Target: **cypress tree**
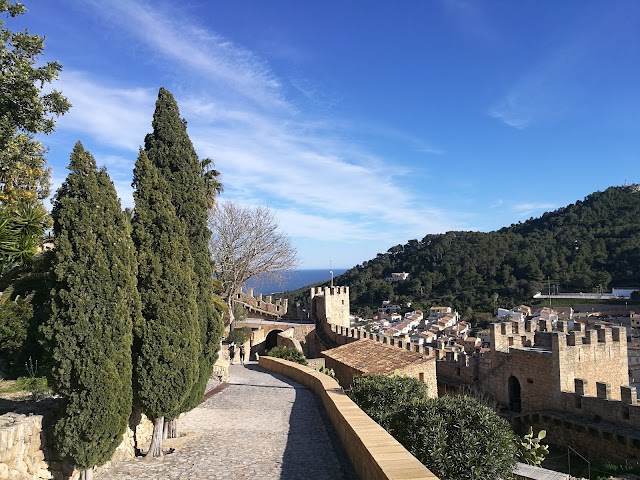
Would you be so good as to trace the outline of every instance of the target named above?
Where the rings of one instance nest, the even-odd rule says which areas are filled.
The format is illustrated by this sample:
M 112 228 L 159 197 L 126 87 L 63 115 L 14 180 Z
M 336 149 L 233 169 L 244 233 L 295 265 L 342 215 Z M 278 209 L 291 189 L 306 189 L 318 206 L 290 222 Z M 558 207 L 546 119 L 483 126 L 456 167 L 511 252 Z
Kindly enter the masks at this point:
M 160 88 L 152 123 L 153 131 L 145 137 L 145 149 L 149 158 L 169 184 L 171 200 L 177 215 L 185 226 L 187 240 L 194 263 L 195 281 L 198 303 L 198 318 L 202 350 L 199 354 L 200 375 L 181 411 L 190 410 L 201 402 L 219 347 L 222 334 L 222 320 L 220 312 L 215 305 L 215 294 L 209 241 L 211 233 L 207 225 L 208 202 L 205 182 L 202 176 L 202 167 L 186 129 L 186 122 L 181 119 L 177 103 L 171 93 L 164 88 Z
M 70 173 L 56 195 L 52 215 L 54 222 L 55 254 L 53 262 L 53 287 L 51 293 L 51 316 L 43 328 L 43 333 L 52 346 L 52 362 L 51 381 L 54 391 L 61 396 L 61 409 L 53 427 L 55 445 L 61 455 L 83 471 L 82 476 L 87 479 L 92 478 L 93 467 L 109 460 L 122 439 L 132 408 L 132 324 L 140 320 L 140 301 L 136 287 L 137 264 L 129 227 L 121 208 L 114 186 L 105 170 L 98 171 L 93 156 L 78 142 L 73 149 L 69 167 Z
M 201 349 L 196 300 L 193 278 L 193 262 L 185 235 L 185 225 L 177 218 L 171 201 L 167 183 L 147 157 L 145 152 L 141 150 L 134 171 L 134 185 L 135 213 L 132 220 L 133 238 L 138 254 L 138 288 L 141 296 L 143 321 L 134 327 L 135 374 L 134 379 L 137 401 L 143 412 L 154 420 L 154 434 L 148 454 L 161 457 L 164 417 L 175 418 L 181 411 L 198 377 L 199 367 L 197 359 Z

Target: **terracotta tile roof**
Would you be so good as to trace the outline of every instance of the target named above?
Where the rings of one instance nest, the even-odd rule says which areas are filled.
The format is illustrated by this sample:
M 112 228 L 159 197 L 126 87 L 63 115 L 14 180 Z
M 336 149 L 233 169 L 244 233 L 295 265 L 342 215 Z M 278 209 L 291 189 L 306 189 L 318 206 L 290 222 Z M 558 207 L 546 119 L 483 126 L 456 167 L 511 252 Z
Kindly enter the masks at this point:
M 354 342 L 332 349 L 321 352 L 325 357 L 330 358 L 357 370 L 362 373 L 367 373 L 387 375 L 393 373 L 396 368 L 400 370 L 411 365 L 418 363 L 422 363 L 428 358 L 426 354 L 408 351 L 394 346 L 385 345 L 373 340 L 365 339 L 361 339 Z

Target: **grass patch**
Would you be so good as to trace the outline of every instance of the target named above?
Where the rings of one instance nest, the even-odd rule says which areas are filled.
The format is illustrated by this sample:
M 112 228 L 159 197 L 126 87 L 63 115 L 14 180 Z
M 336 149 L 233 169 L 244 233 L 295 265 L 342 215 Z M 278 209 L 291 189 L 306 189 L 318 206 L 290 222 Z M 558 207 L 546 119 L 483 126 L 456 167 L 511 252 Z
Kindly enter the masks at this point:
M 16 380 L 4 380 L 0 381 L 0 395 L 11 395 L 12 398 L 22 397 L 37 401 L 47 397 L 50 391 L 46 377 L 20 377 Z

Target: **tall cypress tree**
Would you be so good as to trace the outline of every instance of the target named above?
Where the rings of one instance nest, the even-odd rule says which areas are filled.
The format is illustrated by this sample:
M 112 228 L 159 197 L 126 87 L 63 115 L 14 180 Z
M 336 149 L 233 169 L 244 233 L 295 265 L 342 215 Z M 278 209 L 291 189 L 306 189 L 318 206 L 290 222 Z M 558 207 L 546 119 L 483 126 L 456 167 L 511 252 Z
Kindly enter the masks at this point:
M 170 197 L 168 184 L 148 158 L 145 152 L 141 150 L 134 171 L 134 183 L 135 213 L 132 220 L 133 238 L 138 254 L 138 288 L 141 296 L 143 321 L 134 327 L 135 377 L 136 400 L 145 414 L 154 420 L 154 434 L 148 454 L 161 457 L 164 417 L 176 418 L 189 396 L 198 378 L 199 366 L 197 359 L 201 351 L 200 334 L 194 284 L 193 262 L 185 235 L 185 226 L 176 216 Z
M 54 221 L 55 255 L 53 262 L 52 316 L 43 327 L 45 336 L 52 346 L 53 365 L 51 379 L 54 391 L 62 397 L 60 414 L 54 425 L 54 440 L 60 454 L 83 471 L 83 478 L 92 478 L 92 468 L 107 461 L 121 442 L 132 409 L 132 323 L 140 321 L 140 300 L 136 287 L 137 264 L 129 226 L 122 211 L 114 186 L 105 170 L 98 171 L 93 157 L 78 141 L 72 152 L 69 168 L 71 172 L 57 193 L 52 213 Z
M 182 411 L 189 410 L 200 403 L 218 351 L 223 329 L 220 311 L 216 309 L 214 298 L 213 272 L 209 247 L 210 231 L 207 225 L 208 200 L 204 181 L 202 177 L 202 167 L 186 129 L 186 122 L 181 119 L 177 103 L 171 93 L 164 88 L 160 88 L 152 123 L 153 131 L 145 137 L 145 149 L 149 158 L 169 184 L 170 196 L 178 217 L 184 223 L 190 251 L 194 262 L 195 280 L 198 302 L 198 319 L 200 326 L 202 349 L 199 355 L 200 375 Z

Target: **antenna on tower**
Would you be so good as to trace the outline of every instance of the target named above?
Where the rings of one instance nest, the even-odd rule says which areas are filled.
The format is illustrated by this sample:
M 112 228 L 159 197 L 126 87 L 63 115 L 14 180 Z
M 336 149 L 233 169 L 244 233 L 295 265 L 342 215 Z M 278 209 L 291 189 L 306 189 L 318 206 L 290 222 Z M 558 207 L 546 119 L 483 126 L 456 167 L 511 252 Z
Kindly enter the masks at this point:
M 332 266 L 332 262 L 330 259 L 330 276 L 331 280 L 330 285 L 332 287 L 334 286 L 333 281 L 333 275 Z

